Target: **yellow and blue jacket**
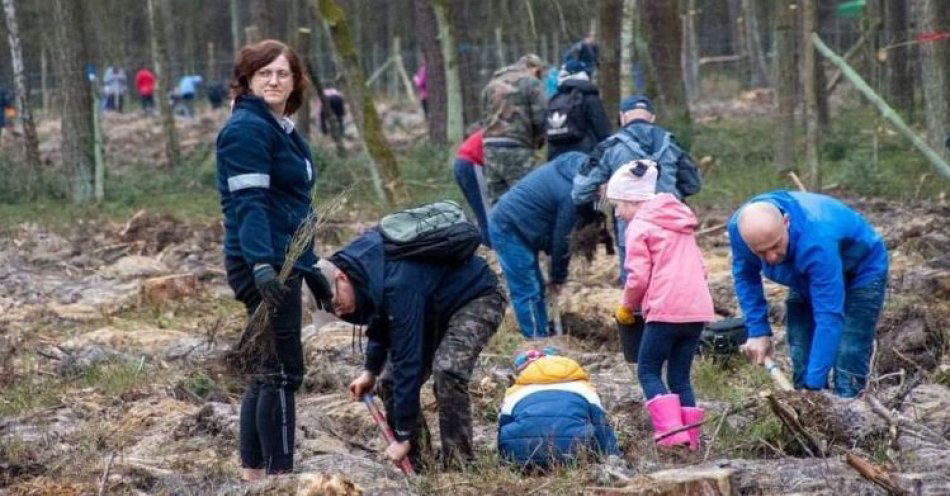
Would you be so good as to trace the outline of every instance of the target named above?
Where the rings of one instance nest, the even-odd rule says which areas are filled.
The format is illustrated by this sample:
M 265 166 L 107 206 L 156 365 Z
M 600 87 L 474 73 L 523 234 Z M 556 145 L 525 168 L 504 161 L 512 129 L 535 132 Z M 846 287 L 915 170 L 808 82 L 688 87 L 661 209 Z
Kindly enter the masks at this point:
M 499 418 L 498 447 L 503 458 L 521 465 L 544 468 L 553 463 L 569 462 L 584 452 L 603 455 L 618 454 L 617 442 L 599 398 L 590 382 L 588 373 L 574 360 L 561 356 L 545 356 L 530 363 L 517 377 L 514 385 L 506 391 Z

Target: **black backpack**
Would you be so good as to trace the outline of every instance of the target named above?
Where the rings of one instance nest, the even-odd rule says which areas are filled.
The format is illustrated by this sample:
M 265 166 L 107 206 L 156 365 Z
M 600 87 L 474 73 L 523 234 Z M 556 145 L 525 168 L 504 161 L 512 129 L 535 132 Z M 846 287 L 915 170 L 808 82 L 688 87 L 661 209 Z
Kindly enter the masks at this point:
M 388 260 L 404 260 L 408 259 L 445 264 L 459 264 L 468 260 L 476 251 L 481 241 L 480 231 L 474 224 L 467 220 L 463 210 L 456 202 L 445 200 L 395 212 L 385 216 L 379 222 L 378 229 L 383 239 L 385 253 Z
M 581 140 L 585 137 L 585 114 L 583 106 L 583 93 L 576 88 L 567 93 L 558 91 L 551 99 L 548 105 L 545 122 L 546 129 L 545 133 L 547 141 L 554 144 L 571 143 Z

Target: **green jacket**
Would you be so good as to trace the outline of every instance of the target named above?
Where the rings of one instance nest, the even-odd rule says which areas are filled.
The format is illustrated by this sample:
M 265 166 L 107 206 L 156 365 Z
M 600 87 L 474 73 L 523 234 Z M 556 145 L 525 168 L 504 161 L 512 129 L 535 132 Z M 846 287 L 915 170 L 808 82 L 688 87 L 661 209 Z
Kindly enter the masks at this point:
M 481 99 L 482 114 L 484 119 L 484 145 L 521 146 L 540 149 L 544 142 L 544 121 L 547 105 L 541 83 L 527 68 L 517 65 L 513 65 L 498 70 L 482 92 Z

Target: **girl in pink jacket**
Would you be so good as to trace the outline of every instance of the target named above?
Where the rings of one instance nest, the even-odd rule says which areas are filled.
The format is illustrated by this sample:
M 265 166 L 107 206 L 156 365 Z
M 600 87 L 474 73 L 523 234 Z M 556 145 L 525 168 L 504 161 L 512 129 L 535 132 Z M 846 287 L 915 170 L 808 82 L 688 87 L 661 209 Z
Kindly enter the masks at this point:
M 625 233 L 627 278 L 623 292 L 622 302 L 616 313 L 618 322 L 632 324 L 634 309 L 641 310 L 646 323 L 638 358 L 638 377 L 654 427 L 657 443 L 665 446 L 686 445 L 695 450 L 699 445 L 700 427 L 663 436 L 681 427 L 699 422 L 703 419 L 703 410 L 695 407 L 695 400 L 690 380 L 690 367 L 703 326 L 714 319 L 713 304 L 707 283 L 704 262 L 694 234 L 697 220 L 692 211 L 672 194 L 655 192 L 658 171 L 654 161 L 638 160 L 620 167 L 608 182 L 606 197 L 615 204 L 617 215 L 629 222 Z M 667 366 L 667 385 L 660 378 L 664 362 Z

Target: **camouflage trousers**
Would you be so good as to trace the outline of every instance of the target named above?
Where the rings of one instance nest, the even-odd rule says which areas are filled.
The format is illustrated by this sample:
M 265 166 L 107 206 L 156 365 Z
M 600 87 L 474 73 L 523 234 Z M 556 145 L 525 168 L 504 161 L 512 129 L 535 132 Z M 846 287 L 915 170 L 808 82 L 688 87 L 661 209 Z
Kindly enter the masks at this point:
M 442 462 L 446 468 L 463 466 L 474 459 L 471 402 L 468 388 L 478 356 L 499 327 L 505 312 L 507 301 L 503 293 L 500 289 L 470 301 L 453 315 L 438 342 L 425 348 L 434 350 L 425 357 L 427 365 L 420 383 L 425 383 L 431 374 L 433 381 L 433 387 L 437 403 L 442 451 Z M 409 457 L 414 467 L 424 467 L 432 457 L 429 431 L 420 411 L 419 427 L 412 439 Z M 385 405 L 388 419 L 392 418 L 393 392 L 393 377 L 391 368 L 388 364 L 377 382 L 377 391 Z
M 487 185 L 487 194 L 490 205 L 494 205 L 501 196 L 532 170 L 534 163 L 534 150 L 527 147 L 514 147 L 484 146 L 484 173 Z

